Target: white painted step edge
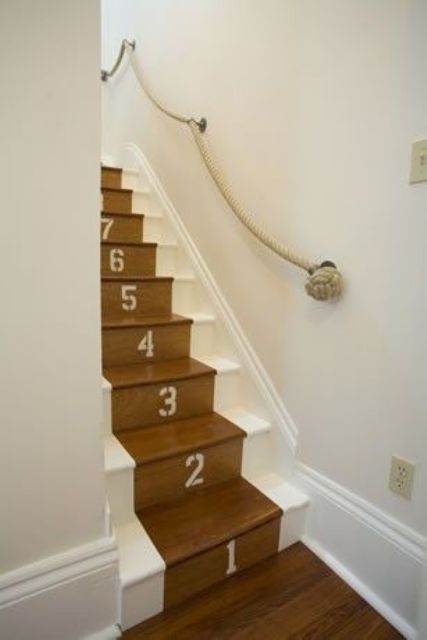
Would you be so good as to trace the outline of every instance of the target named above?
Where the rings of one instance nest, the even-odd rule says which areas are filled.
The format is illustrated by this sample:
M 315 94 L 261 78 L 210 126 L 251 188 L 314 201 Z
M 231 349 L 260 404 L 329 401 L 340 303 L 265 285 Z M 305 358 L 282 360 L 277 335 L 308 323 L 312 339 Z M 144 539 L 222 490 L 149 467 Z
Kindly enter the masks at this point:
M 114 528 L 116 538 L 119 552 L 119 561 L 120 579 L 123 589 L 131 586 L 154 575 L 165 571 L 166 565 L 138 518 L 135 515 L 130 521 Z
M 204 364 L 213 368 L 216 369 L 218 375 L 222 375 L 225 374 L 239 371 L 241 369 L 241 365 L 236 362 L 220 356 L 213 355 L 211 356 L 207 356 L 199 357 L 198 360 Z
M 112 473 L 128 469 L 133 469 L 136 467 L 136 463 L 119 441 L 113 434 L 104 437 L 104 465 L 106 473 Z
M 269 432 L 271 429 L 271 424 L 266 420 L 254 414 L 247 411 L 241 407 L 235 407 L 222 411 L 221 414 L 222 415 L 246 432 L 248 439 L 258 435 Z
M 193 320 L 194 324 L 210 324 L 216 322 L 216 317 L 212 314 L 205 313 L 199 312 L 194 312 L 187 314 L 192 320 Z
M 310 501 L 307 495 L 289 482 L 284 480 L 281 476 L 273 473 L 269 473 L 250 480 L 252 484 L 273 501 L 283 510 L 283 515 L 281 519 L 281 523 L 279 543 L 279 551 L 284 549 L 301 540 L 304 534 L 305 528 L 305 520 Z

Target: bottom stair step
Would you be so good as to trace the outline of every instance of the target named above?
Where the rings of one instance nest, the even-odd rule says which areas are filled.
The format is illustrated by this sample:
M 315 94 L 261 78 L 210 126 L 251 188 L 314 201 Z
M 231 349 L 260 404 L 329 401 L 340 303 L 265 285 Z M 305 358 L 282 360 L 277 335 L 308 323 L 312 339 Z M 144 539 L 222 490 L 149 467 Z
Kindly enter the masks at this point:
M 282 510 L 242 477 L 211 487 L 172 503 L 145 509 L 137 514 L 151 539 L 166 563 L 164 602 L 166 608 L 181 602 L 208 587 L 276 553 L 278 549 Z

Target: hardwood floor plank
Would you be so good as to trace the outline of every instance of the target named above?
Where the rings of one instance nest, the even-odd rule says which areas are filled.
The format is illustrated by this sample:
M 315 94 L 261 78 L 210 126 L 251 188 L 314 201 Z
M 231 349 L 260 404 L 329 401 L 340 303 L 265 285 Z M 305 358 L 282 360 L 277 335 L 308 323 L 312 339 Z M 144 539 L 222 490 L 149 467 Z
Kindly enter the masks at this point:
M 124 640 L 280 640 L 396 640 L 403 637 L 322 562 L 300 542 L 290 548 L 181 604 L 124 633 Z

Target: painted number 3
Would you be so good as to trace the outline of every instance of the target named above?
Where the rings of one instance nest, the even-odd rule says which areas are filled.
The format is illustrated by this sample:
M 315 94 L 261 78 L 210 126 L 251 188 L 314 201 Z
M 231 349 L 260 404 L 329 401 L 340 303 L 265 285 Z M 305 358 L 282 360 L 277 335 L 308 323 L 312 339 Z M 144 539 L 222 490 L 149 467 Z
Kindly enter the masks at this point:
M 172 416 L 176 413 L 177 407 L 177 392 L 176 388 L 172 386 L 163 387 L 158 394 L 163 398 L 164 407 L 159 410 L 159 416 L 164 417 Z

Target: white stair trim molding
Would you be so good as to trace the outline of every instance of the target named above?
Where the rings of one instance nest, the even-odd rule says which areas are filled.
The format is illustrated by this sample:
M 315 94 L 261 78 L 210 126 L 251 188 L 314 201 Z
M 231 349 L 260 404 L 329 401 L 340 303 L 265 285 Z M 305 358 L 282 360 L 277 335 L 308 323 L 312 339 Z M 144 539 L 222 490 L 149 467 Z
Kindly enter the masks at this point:
M 222 412 L 223 416 L 235 424 L 245 432 L 248 439 L 264 433 L 268 433 L 271 429 L 271 425 L 268 421 L 253 414 L 241 407 L 235 407 Z
M 302 491 L 291 483 L 275 473 L 268 473 L 255 479 L 250 479 L 252 483 L 263 493 L 278 505 L 282 509 L 283 513 L 281 520 L 279 543 L 279 552 L 302 539 L 304 533 L 306 516 L 310 502 L 307 494 Z
M 299 463 L 296 484 L 310 496 L 311 508 L 308 514 L 306 529 L 302 541 L 348 584 L 409 640 L 417 638 L 417 620 L 419 589 L 421 584 L 423 564 L 426 558 L 427 539 L 382 511 L 377 507 L 306 465 Z
M 74 547 L 5 573 L 0 576 L 0 627 L 5 637 L 18 637 L 22 640 L 28 640 L 38 637 L 72 640 L 78 637 L 120 637 L 111 633 L 115 630 L 119 614 L 117 598 L 118 576 L 118 551 L 115 536 L 103 536 L 94 541 Z M 74 619 L 76 610 L 80 613 L 79 620 Z M 30 629 L 27 623 L 28 619 L 33 620 Z M 108 631 L 109 635 L 102 635 Z
M 184 249 L 196 273 L 207 292 L 216 311 L 223 321 L 243 362 L 271 413 L 277 426 L 281 431 L 292 454 L 296 454 L 298 439 L 298 430 L 266 371 L 247 338 L 224 296 L 222 294 L 211 272 L 192 239 L 174 206 L 165 191 L 161 183 L 141 149 L 135 143 L 129 143 L 126 148 L 134 158 L 142 174 L 146 177 L 151 189 L 158 199 L 181 245 Z
M 117 527 L 115 531 L 118 543 L 120 562 L 121 610 L 120 614 L 121 626 L 125 630 L 163 611 L 164 605 L 164 576 L 166 568 L 165 562 L 159 553 L 137 517 L 133 515 L 128 522 Z

